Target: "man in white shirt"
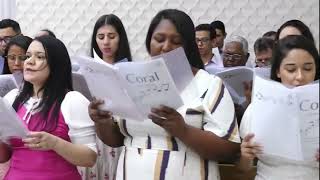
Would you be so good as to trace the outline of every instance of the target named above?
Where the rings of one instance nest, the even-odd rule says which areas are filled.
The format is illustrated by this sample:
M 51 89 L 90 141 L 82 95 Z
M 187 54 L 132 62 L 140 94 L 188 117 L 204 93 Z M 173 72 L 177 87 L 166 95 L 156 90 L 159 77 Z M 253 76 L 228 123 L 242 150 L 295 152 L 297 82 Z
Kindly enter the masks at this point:
M 203 62 L 205 66 L 205 68 L 214 66 L 215 67 L 223 67 L 223 63 L 218 49 L 217 47 L 214 47 L 215 43 L 216 34 L 214 30 L 211 28 L 209 24 L 200 24 L 195 28 L 196 34 L 196 40 L 200 55 Z

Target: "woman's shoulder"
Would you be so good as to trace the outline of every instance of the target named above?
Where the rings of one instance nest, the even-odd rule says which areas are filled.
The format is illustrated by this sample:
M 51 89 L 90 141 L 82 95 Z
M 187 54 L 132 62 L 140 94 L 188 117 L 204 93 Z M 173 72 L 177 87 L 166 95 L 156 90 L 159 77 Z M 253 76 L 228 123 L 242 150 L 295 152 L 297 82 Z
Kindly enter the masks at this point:
M 89 100 L 83 95 L 79 92 L 77 91 L 69 91 L 65 96 L 64 100 L 62 101 L 65 102 L 84 102 L 89 103 Z
M 66 94 L 64 99 L 61 105 L 61 111 L 64 118 L 67 124 L 72 127 L 78 127 L 82 124 L 83 126 L 83 122 L 85 125 L 89 120 L 89 124 L 91 123 L 90 118 L 88 114 L 88 106 L 90 102 L 80 93 L 76 91 L 71 91 Z

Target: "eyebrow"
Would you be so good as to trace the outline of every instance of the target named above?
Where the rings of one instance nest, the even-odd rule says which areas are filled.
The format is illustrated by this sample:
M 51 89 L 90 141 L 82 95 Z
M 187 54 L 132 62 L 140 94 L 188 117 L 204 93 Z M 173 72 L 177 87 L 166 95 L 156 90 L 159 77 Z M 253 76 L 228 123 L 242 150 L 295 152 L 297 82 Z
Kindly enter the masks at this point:
M 153 36 L 157 35 L 166 36 L 167 34 L 164 32 L 157 32 L 152 34 L 155 34 Z M 171 36 L 175 38 L 177 38 L 175 37 L 181 38 L 181 35 L 177 33 L 173 33 L 175 34 L 171 34 L 168 36 Z
M 33 54 L 41 54 L 41 53 L 45 54 L 45 52 L 36 52 Z M 31 52 L 26 52 L 26 54 L 29 53 L 31 54 Z
M 116 32 L 108 32 L 107 35 L 112 34 L 116 34 Z M 97 33 L 97 35 L 105 35 L 105 33 Z
M 284 66 L 293 66 L 297 64 L 292 63 L 287 63 L 289 64 L 284 64 Z M 307 62 L 302 65 L 310 65 L 314 63 L 311 62 Z

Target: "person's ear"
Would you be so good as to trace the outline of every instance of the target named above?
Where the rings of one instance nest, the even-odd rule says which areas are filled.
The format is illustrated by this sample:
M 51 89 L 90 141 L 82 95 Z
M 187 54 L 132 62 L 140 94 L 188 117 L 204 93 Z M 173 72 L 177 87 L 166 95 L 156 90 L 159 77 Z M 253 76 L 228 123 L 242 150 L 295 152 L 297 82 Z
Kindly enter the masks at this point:
M 224 34 L 224 40 L 227 36 L 227 33 Z

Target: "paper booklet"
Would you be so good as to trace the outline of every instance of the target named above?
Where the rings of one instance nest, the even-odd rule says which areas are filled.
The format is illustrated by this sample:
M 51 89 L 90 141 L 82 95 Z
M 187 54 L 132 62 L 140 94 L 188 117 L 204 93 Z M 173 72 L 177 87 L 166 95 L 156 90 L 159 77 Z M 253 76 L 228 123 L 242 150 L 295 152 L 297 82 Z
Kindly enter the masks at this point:
M 3 97 L 9 92 L 13 89 L 17 88 L 18 86 L 18 84 L 15 78 L 12 74 L 8 74 L 6 75 L 0 75 L 0 97 Z
M 280 83 L 255 76 L 253 88 L 252 105 L 252 131 L 255 135 L 255 141 L 261 143 L 265 154 L 273 155 L 299 161 L 315 161 L 315 155 L 319 146 L 319 82 L 297 87 L 291 88 L 286 87 Z
M 253 80 L 253 75 L 258 75 L 267 78 L 271 77 L 270 76 L 270 68 L 251 68 L 244 66 L 240 66 L 236 67 L 228 68 L 208 67 L 206 70 L 211 74 L 213 74 L 219 77 L 223 80 L 224 84 L 228 90 L 235 104 L 243 104 L 246 100 L 245 93 L 244 82 L 249 83 Z
M 194 77 L 194 76 L 190 67 L 190 65 L 186 56 L 183 48 L 180 47 L 167 53 L 164 53 L 158 56 L 151 57 L 153 58 L 151 59 L 163 58 L 166 65 L 176 85 L 178 90 L 180 93 L 184 90 L 186 86 L 188 86 Z M 197 90 L 197 88 L 193 88 L 193 90 Z
M 110 111 L 123 118 L 127 118 L 137 120 L 142 120 L 146 119 L 152 107 L 157 107 L 160 105 L 165 105 L 176 109 L 183 105 L 182 99 L 163 59 L 159 58 L 154 60 L 133 62 L 124 62 L 116 64 L 114 66 L 104 62 L 97 61 L 89 57 L 79 56 L 77 57 L 73 57 L 72 62 L 80 64 L 80 69 L 76 72 L 83 76 L 85 80 L 91 95 L 104 100 L 105 104 L 101 108 Z
M 0 140 L 5 140 L 12 137 L 22 138 L 26 137 L 28 132 L 27 128 L 20 119 L 17 114 L 15 110 L 9 105 L 8 105 L 2 97 L 0 97 Z

